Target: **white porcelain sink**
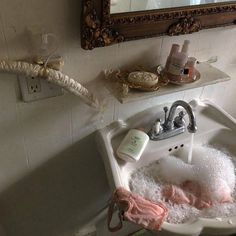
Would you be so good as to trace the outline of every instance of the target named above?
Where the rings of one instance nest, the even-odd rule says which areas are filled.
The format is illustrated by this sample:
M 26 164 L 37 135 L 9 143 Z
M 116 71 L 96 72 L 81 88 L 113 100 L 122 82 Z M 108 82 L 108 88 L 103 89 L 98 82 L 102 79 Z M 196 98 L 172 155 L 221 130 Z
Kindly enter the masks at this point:
M 158 107 L 154 107 L 137 114 L 125 121 L 117 121 L 106 127 L 98 132 L 97 140 L 104 162 L 110 186 L 114 190 L 119 187 L 123 187 L 130 191 L 129 184 L 130 175 L 136 170 L 141 167 L 146 166 L 164 156 L 170 155 L 170 153 L 176 152 L 181 146 L 190 144 L 190 134 L 187 132 L 171 138 L 159 141 L 149 141 L 148 145 L 139 161 L 135 163 L 127 163 L 116 157 L 116 150 L 121 141 L 129 129 L 134 128 L 142 128 L 149 130 L 156 118 L 163 117 L 162 106 Z M 192 103 L 197 120 L 198 131 L 195 135 L 195 143 L 206 144 L 210 144 L 216 148 L 223 149 L 236 157 L 236 148 L 235 144 L 236 136 L 236 120 L 219 107 L 209 101 L 199 102 L 193 101 Z M 230 217 L 231 223 L 229 225 L 229 218 L 225 218 L 220 222 L 215 219 L 200 218 L 193 222 L 182 224 L 172 224 L 165 222 L 162 227 L 162 231 L 158 235 L 188 235 L 198 235 L 202 233 L 213 235 L 227 235 L 236 233 L 236 216 L 234 217 Z

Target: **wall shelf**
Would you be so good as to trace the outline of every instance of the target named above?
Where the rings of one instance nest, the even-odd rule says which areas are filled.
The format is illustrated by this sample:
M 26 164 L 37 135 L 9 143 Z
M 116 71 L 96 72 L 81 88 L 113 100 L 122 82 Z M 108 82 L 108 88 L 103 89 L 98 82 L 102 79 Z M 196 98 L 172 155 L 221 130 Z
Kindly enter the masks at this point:
M 164 95 L 173 93 L 185 90 L 197 88 L 222 82 L 230 80 L 230 76 L 218 69 L 207 63 L 201 63 L 196 65 L 197 70 L 200 72 L 201 76 L 200 80 L 199 80 L 195 82 L 183 85 L 177 85 L 169 84 L 166 86 L 162 87 L 158 90 L 154 92 L 144 92 L 132 89 L 128 94 L 127 96 L 123 97 L 121 95 L 117 90 L 118 90 L 116 85 L 115 87 L 115 83 L 109 82 L 105 83 L 110 92 L 117 98 L 119 102 L 123 103 L 127 103 L 151 98 Z

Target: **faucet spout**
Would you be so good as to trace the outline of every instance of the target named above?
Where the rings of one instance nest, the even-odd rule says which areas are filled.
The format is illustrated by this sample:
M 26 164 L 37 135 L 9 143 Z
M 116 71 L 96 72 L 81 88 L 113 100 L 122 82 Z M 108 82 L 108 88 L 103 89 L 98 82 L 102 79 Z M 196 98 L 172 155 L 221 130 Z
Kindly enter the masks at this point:
M 196 119 L 191 107 L 187 102 L 181 100 L 177 100 L 177 101 L 173 103 L 170 109 L 168 117 L 163 126 L 164 126 L 164 129 L 169 130 L 173 129 L 174 122 L 174 118 L 177 107 L 179 106 L 183 107 L 186 111 L 189 117 L 189 124 L 187 128 L 190 133 L 195 133 L 197 130 Z

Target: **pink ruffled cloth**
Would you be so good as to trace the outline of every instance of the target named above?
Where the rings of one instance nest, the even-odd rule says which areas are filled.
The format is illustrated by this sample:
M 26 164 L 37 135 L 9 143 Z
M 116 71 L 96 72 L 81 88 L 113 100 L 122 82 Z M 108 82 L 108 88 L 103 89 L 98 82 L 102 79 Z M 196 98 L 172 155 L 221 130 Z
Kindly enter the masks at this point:
M 163 190 L 163 195 L 166 201 L 170 201 L 176 204 L 188 204 L 193 206 L 199 209 L 207 208 L 211 207 L 214 203 L 217 203 L 212 199 L 211 199 L 210 195 L 207 191 L 203 191 L 200 185 L 196 182 L 190 181 L 185 181 L 181 186 L 171 185 L 166 185 Z M 224 189 L 219 189 L 221 188 L 217 189 L 222 193 L 221 198 L 216 201 L 219 203 L 231 202 L 233 201 L 230 193 Z
M 111 203 L 109 207 L 108 216 L 108 227 L 109 231 L 113 232 L 117 231 L 122 228 L 123 224 L 122 223 L 124 219 L 147 229 L 154 231 L 160 230 L 162 224 L 168 214 L 168 210 L 164 204 L 160 203 L 156 203 L 148 200 L 136 194 L 130 192 L 123 188 L 119 188 L 114 192 Z M 203 190 L 200 185 L 196 182 L 192 181 L 185 181 L 181 186 L 173 185 L 165 185 L 163 188 L 162 194 L 165 201 L 170 201 L 175 204 L 188 204 L 193 206 L 199 209 L 208 208 L 217 203 L 232 202 L 231 192 L 223 185 L 218 187 L 220 198 L 216 200 L 211 199 L 211 195 L 208 191 L 210 190 Z M 112 228 L 111 223 L 113 214 L 115 211 L 115 206 L 117 206 L 119 211 L 118 210 L 119 224 L 113 227 Z
M 122 228 L 122 220 L 126 220 L 134 223 L 147 229 L 156 231 L 159 230 L 168 213 L 167 208 L 163 204 L 159 203 L 155 203 L 145 199 L 142 197 L 132 193 L 128 191 L 123 188 L 118 188 L 113 195 L 112 201 L 109 208 L 108 215 L 108 228 L 112 233 Z M 112 217 L 114 210 L 116 204 L 119 210 L 119 219 L 120 221 L 118 225 L 114 227 L 111 227 L 111 223 Z

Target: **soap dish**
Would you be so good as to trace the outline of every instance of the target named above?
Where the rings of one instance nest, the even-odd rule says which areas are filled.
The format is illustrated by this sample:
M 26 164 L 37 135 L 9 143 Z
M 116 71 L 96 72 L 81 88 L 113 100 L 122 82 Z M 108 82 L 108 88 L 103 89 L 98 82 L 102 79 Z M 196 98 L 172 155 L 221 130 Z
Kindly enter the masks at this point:
M 156 91 L 163 86 L 167 85 L 168 83 L 168 79 L 164 77 L 157 73 L 156 68 L 151 68 L 139 66 L 133 68 L 125 70 L 121 70 L 117 69 L 118 70 L 113 70 L 105 71 L 105 75 L 108 80 L 112 82 L 115 82 L 121 85 L 122 95 L 124 97 L 128 95 L 129 91 L 129 89 L 134 89 L 147 92 L 151 92 Z M 157 77 L 157 82 L 151 86 L 149 85 L 134 83 L 133 82 L 128 80 L 130 74 L 135 72 L 136 74 L 137 72 L 144 73 L 152 73 L 156 75 Z

